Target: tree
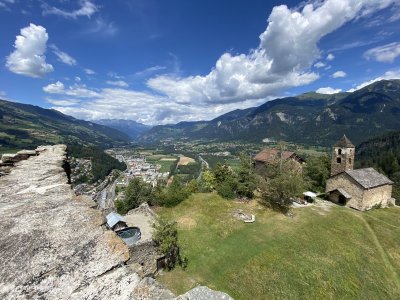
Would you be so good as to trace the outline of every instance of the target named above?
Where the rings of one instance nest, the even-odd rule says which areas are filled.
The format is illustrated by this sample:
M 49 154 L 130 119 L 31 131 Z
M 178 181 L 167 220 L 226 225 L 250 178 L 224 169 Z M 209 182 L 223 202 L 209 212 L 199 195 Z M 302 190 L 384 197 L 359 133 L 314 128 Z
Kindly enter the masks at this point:
M 240 160 L 241 162 L 240 167 L 237 173 L 237 195 L 242 197 L 253 198 L 254 194 L 254 190 L 256 189 L 256 177 L 254 173 L 254 169 L 252 167 L 252 158 L 244 153 L 240 153 Z
M 268 207 L 275 210 L 285 213 L 289 211 L 289 207 L 291 203 L 291 198 L 300 194 L 303 190 L 305 185 L 302 173 L 294 166 L 295 162 L 289 160 L 287 161 L 278 162 L 270 167 L 276 169 L 276 176 L 272 178 L 266 178 L 266 185 L 263 190 L 261 201 Z
M 186 186 L 188 192 L 190 193 L 194 193 L 198 192 L 199 187 L 198 186 L 198 182 L 194 179 L 193 179 L 187 184 L 187 188 Z
M 304 174 L 310 186 L 313 190 L 320 191 L 325 191 L 326 181 L 330 175 L 330 168 L 331 164 L 330 160 L 328 156 L 321 156 L 319 157 L 314 157 L 308 160 L 304 168 Z
M 159 219 L 158 224 L 153 225 L 155 230 L 153 234 L 153 240 L 161 254 L 165 255 L 166 261 L 166 265 L 169 270 L 173 269 L 177 263 L 183 267 L 186 267 L 187 263 L 187 258 L 182 259 L 180 253 L 180 248 L 178 244 L 178 235 L 177 226 L 176 222 L 169 222 L 163 219 Z
M 215 189 L 214 188 L 216 184 L 216 180 L 213 172 L 209 170 L 204 170 L 201 175 L 201 178 L 199 184 L 199 190 L 202 192 L 210 192 Z
M 219 195 L 224 198 L 229 199 L 233 199 L 236 197 L 236 193 L 237 185 L 238 184 L 236 175 L 229 166 L 218 163 L 216 167 L 213 172 L 214 174 L 216 185 L 216 190 Z
M 217 185 L 222 183 L 225 181 L 230 180 L 233 176 L 234 178 L 234 173 L 230 167 L 229 166 L 218 163 L 214 170 L 213 171 L 215 179 L 215 181 Z
M 228 178 L 228 179 L 224 181 L 217 185 L 216 192 L 217 190 L 218 195 L 226 199 L 234 199 L 236 196 L 236 192 L 235 192 L 237 185 L 237 181 L 236 181 L 232 178 Z
M 179 179 L 175 176 L 173 181 L 171 185 L 167 188 L 165 193 L 165 197 L 162 204 L 166 206 L 167 207 L 171 207 L 175 206 L 180 203 L 186 199 L 187 199 L 190 194 L 186 187 L 183 186 Z
M 115 202 L 115 206 L 118 212 L 124 214 L 130 210 L 138 207 L 142 203 L 151 201 L 153 195 L 152 192 L 152 187 L 144 182 L 141 178 L 136 177 L 130 181 L 125 191 L 125 198 Z

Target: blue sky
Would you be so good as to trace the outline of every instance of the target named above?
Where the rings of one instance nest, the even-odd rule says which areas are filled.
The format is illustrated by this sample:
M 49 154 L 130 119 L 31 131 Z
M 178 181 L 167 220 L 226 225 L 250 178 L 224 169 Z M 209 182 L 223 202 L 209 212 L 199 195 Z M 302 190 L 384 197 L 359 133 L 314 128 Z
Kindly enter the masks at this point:
M 234 109 L 256 106 L 272 99 L 312 91 L 327 93 L 354 90 L 378 79 L 400 78 L 400 3 L 395 0 L 320 0 L 301 2 L 297 1 L 235 0 L 115 0 L 111 1 L 87 0 L 0 0 L 0 98 L 56 109 L 81 119 L 129 119 L 148 124 L 164 124 L 182 121 L 207 120 Z

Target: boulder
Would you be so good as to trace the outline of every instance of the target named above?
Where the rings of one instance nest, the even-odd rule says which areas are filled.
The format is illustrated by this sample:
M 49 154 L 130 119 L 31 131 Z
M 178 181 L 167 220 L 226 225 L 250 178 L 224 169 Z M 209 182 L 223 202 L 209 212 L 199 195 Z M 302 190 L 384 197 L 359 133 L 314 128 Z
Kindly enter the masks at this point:
M 20 155 L 36 156 L 37 154 L 36 150 L 21 150 L 16 153 Z
M 227 294 L 219 291 L 215 291 L 205 286 L 200 286 L 192 289 L 186 293 L 177 297 L 176 300 L 234 300 Z

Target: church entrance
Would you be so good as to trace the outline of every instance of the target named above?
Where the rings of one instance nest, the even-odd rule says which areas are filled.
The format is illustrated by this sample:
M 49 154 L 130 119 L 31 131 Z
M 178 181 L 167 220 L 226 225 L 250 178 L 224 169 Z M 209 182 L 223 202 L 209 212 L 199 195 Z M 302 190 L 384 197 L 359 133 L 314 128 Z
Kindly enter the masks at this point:
M 341 205 L 346 205 L 346 199 L 343 195 L 339 195 L 339 197 L 338 204 Z

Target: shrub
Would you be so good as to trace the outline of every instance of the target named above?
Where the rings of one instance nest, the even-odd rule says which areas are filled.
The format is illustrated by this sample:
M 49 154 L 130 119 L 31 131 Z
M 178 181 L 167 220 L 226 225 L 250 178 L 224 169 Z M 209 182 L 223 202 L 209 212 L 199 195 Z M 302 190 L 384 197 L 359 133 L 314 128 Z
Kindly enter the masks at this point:
M 153 226 L 155 230 L 153 234 L 153 240 L 158 248 L 161 254 L 165 255 L 167 269 L 170 270 L 174 268 L 178 264 L 185 268 L 187 267 L 188 261 L 186 257 L 182 259 L 180 253 L 180 248 L 178 244 L 178 235 L 177 226 L 176 222 L 169 222 L 161 218 L 158 223 Z
M 142 203 L 151 201 L 153 195 L 151 186 L 147 184 L 140 178 L 135 178 L 130 181 L 125 191 L 125 197 L 123 200 L 119 200 L 115 201 L 115 206 L 118 213 L 125 214 L 130 210 L 138 207 Z
M 235 191 L 234 191 L 231 183 L 226 181 L 223 182 L 217 186 L 217 193 L 222 197 L 226 199 L 233 199 L 237 196 L 236 195 Z

